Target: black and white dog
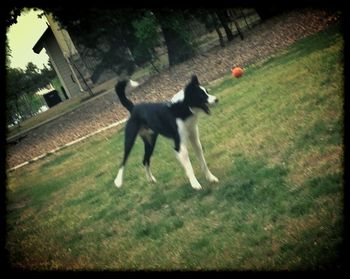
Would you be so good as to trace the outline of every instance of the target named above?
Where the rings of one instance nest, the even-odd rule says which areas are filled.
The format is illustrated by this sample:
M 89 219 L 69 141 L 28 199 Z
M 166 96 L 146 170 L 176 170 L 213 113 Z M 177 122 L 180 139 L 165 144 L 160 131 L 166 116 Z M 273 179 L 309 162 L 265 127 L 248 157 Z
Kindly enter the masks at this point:
M 176 156 L 184 168 L 191 185 L 195 189 L 200 189 L 202 188 L 195 175 L 188 154 L 187 143 L 191 142 L 196 155 L 200 162 L 201 167 L 207 179 L 211 182 L 218 182 L 218 179 L 209 170 L 204 157 L 198 131 L 197 121 L 197 117 L 200 111 L 210 114 L 209 106 L 216 104 L 218 100 L 215 96 L 209 95 L 206 89 L 200 85 L 197 76 L 193 75 L 191 80 L 184 89 L 180 91 L 173 97 L 169 103 L 145 103 L 133 104 L 125 95 L 125 89 L 129 81 L 124 80 L 117 83 L 116 88 L 116 92 L 122 104 L 130 113 L 130 117 L 127 122 L 125 129 L 124 157 L 114 182 L 117 187 L 122 187 L 124 168 L 129 154 L 134 144 L 136 138 L 139 133 L 144 143 L 145 152 L 143 162 L 148 180 L 152 182 L 157 182 L 150 170 L 150 158 L 153 152 L 158 134 L 174 140 Z M 130 81 L 132 86 L 137 86 L 134 82 Z

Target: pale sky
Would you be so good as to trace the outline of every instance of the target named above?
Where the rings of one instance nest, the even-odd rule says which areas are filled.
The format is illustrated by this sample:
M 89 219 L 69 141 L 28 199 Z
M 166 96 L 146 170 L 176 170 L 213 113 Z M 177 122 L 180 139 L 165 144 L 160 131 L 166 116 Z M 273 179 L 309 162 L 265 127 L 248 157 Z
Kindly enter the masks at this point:
M 39 18 L 36 16 L 42 12 L 30 10 L 29 12 L 22 11 L 21 16 L 17 18 L 17 23 L 12 25 L 8 30 L 7 35 L 9 46 L 11 50 L 10 65 L 11 68 L 20 68 L 25 69 L 26 65 L 30 62 L 34 63 L 36 65 L 41 69 L 43 68 L 43 64 L 47 65 L 49 58 L 44 48 L 39 54 L 34 53 L 32 49 L 33 47 L 47 28 L 46 21 L 46 17 Z

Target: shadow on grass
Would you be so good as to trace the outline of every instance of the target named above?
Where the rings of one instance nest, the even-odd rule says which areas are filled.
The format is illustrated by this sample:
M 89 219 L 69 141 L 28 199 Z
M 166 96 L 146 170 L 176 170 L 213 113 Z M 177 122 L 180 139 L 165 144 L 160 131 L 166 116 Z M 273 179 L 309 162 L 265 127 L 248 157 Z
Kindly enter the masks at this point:
M 52 156 L 49 161 L 43 164 L 41 168 L 44 170 L 49 169 L 47 168 L 52 168 L 57 166 L 60 165 L 66 161 L 76 153 L 73 152 L 67 152 L 61 155 L 57 155 L 53 154 L 47 156 L 49 157 Z M 56 156 L 56 158 L 53 158 L 53 156 Z
M 226 180 L 224 185 L 217 190 L 214 194 L 218 201 L 246 202 L 259 204 L 269 202 L 273 202 L 280 194 L 286 190 L 285 176 L 289 173 L 285 166 L 281 165 L 270 166 L 264 158 L 249 159 L 238 153 L 234 158 L 231 169 L 232 172 L 231 181 Z

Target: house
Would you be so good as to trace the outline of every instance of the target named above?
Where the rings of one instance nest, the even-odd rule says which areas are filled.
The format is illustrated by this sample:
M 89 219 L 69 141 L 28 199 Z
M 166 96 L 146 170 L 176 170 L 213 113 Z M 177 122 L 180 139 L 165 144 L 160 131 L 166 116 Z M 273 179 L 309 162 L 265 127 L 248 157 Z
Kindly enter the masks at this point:
M 38 54 L 44 47 L 62 85 L 63 96 L 60 96 L 63 100 L 73 98 L 80 95 L 84 92 L 87 92 L 93 95 L 91 88 L 97 85 L 108 81 L 116 77 L 115 73 L 107 69 L 102 68 L 99 66 L 100 58 L 90 54 L 82 45 L 77 46 L 74 41 L 78 38 L 72 38 L 68 31 L 60 27 L 50 14 L 45 14 L 48 24 L 47 29 L 39 39 L 33 48 L 33 51 Z
M 62 85 L 64 94 L 66 96 L 61 96 L 62 99 L 72 98 L 79 95 L 83 90 L 75 72 L 70 64 L 68 60 L 64 55 L 50 26 L 48 26 L 44 33 L 39 39 L 33 48 L 33 51 L 38 54 L 39 54 L 44 47 L 46 51 L 57 75 Z

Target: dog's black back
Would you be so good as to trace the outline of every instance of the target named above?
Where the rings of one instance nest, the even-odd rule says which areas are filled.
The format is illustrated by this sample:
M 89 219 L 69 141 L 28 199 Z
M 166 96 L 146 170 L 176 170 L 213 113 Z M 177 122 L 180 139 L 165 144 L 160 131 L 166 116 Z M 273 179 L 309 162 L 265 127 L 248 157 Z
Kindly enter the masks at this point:
M 193 113 L 190 108 L 191 105 L 201 108 L 206 112 L 205 108 L 206 94 L 201 95 L 201 90 L 196 90 L 199 85 L 197 78 L 195 76 L 185 89 L 185 96 L 183 101 L 175 103 L 145 103 L 133 104 L 125 95 L 125 89 L 128 81 L 123 80 L 117 83 L 116 88 L 116 92 L 123 106 L 127 108 L 131 114 L 127 125 L 133 125 L 138 130 L 143 129 L 150 130 L 156 135 L 160 134 L 175 141 L 175 150 L 178 151 L 179 147 L 180 138 L 176 121 L 176 119 L 180 119 L 185 120 L 193 115 Z M 127 133 L 125 137 L 130 137 Z M 130 140 L 130 138 L 125 140 Z
M 178 112 L 168 103 L 142 103 L 134 105 L 129 121 L 135 122 L 139 127 L 152 130 L 153 133 L 160 134 L 168 138 L 174 139 L 178 137 L 177 132 L 176 115 Z

